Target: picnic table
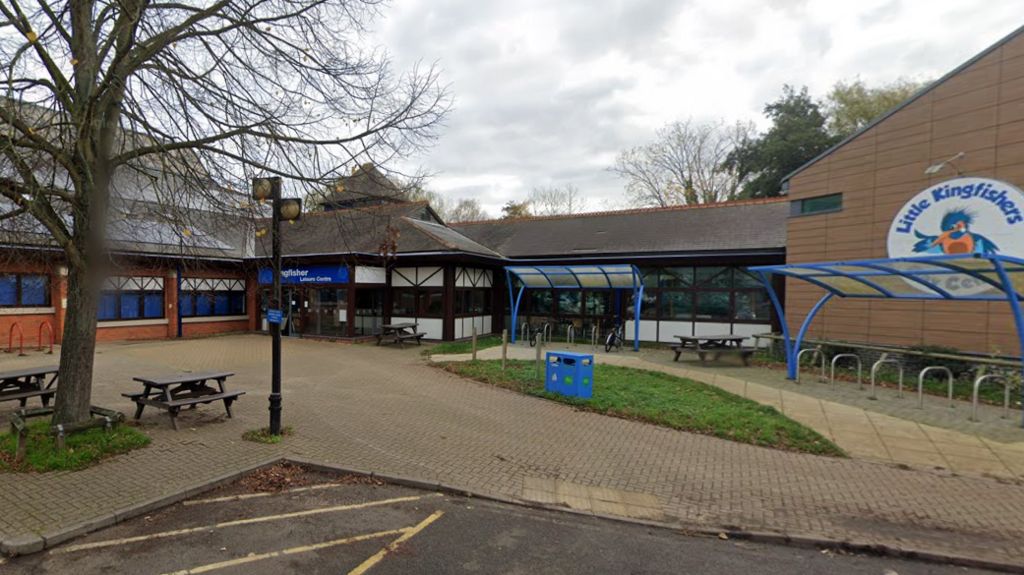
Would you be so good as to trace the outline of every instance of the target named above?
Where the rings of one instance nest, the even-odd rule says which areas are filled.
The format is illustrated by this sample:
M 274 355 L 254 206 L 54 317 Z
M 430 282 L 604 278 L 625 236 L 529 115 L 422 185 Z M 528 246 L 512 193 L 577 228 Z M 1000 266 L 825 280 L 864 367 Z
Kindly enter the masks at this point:
M 58 376 L 58 366 L 52 364 L 51 366 L 39 367 L 0 372 L 0 401 L 9 401 L 18 400 L 21 407 L 25 407 L 29 398 L 39 396 L 44 407 L 48 405 L 51 398 L 55 395 Z
M 696 353 L 703 364 L 707 359 L 708 355 L 712 356 L 713 361 L 724 355 L 737 355 L 741 357 L 744 365 L 749 365 L 749 359 L 757 349 L 750 347 L 744 347 L 743 342 L 749 338 L 745 336 L 725 334 L 721 335 L 706 335 L 694 336 L 676 335 L 681 344 L 671 346 L 675 354 L 674 361 L 678 360 L 683 351 L 691 350 Z
M 218 401 L 223 401 L 228 418 L 232 417 L 231 403 L 246 392 L 239 391 L 227 392 L 225 385 L 226 380 L 235 374 L 228 372 L 205 372 L 203 373 L 182 373 L 159 377 L 134 377 L 133 380 L 142 383 L 144 391 L 121 394 L 137 404 L 135 419 L 140 419 L 146 405 L 168 410 L 171 419 L 172 427 L 177 430 L 176 418 L 182 407 L 194 408 L 199 404 L 206 404 Z M 216 386 L 211 385 L 212 381 Z
M 427 334 L 424 332 L 416 332 L 417 324 L 412 322 L 402 322 L 404 323 L 386 324 L 382 325 L 380 333 L 377 334 L 377 345 L 384 343 L 397 343 L 400 347 L 404 347 L 404 341 L 414 339 L 418 345 L 421 345 L 421 339 Z

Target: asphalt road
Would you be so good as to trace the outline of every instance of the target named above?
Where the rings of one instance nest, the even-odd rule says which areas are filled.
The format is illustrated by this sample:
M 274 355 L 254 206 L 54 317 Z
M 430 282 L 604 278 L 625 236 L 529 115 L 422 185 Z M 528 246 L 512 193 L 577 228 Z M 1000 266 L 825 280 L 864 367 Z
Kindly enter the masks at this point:
M 371 573 L 375 575 L 421 573 L 559 573 L 840 574 L 905 575 L 916 574 L 983 573 L 977 570 L 869 556 L 826 553 L 816 550 L 685 535 L 681 533 L 565 513 L 532 509 L 388 485 L 322 484 L 310 489 L 255 495 L 235 485 L 89 535 L 42 553 L 8 560 L 0 572 L 21 575 L 116 573 L 149 574 L 179 573 L 254 574 Z

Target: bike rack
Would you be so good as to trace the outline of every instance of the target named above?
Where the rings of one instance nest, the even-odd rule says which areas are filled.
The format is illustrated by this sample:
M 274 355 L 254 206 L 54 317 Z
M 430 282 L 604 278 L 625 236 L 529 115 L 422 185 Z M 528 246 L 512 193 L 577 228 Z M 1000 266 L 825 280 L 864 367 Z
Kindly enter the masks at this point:
M 871 380 L 870 378 L 871 394 L 868 399 L 877 400 L 876 389 L 876 375 L 879 367 L 884 364 L 888 363 L 895 364 L 898 368 L 899 372 L 898 389 L 898 397 L 902 399 L 903 395 L 904 369 L 901 363 L 894 359 L 885 358 L 883 357 L 874 363 L 871 370 Z
M 990 379 L 994 380 L 999 379 L 1004 387 L 1004 412 L 1001 418 L 1006 419 L 1009 414 L 1010 392 L 1012 385 L 1006 376 L 998 374 L 980 375 L 974 382 L 972 396 L 972 414 L 970 420 L 975 422 L 979 421 L 977 415 L 979 389 L 982 383 Z
M 566 341 L 567 344 L 575 344 L 575 327 L 572 323 L 567 326 Z
M 54 340 L 54 336 L 53 329 L 49 322 L 41 322 L 39 326 L 38 335 L 38 344 L 37 351 L 43 351 L 43 328 L 45 327 L 49 336 L 49 349 L 48 354 L 53 354 Z
M 529 322 L 524 322 L 521 327 L 520 332 L 520 341 L 525 345 L 529 344 L 528 338 L 529 326 Z
M 8 348 L 6 349 L 6 353 L 13 353 L 13 340 L 15 329 L 16 327 L 17 329 L 19 340 L 19 356 L 25 356 L 24 349 L 24 340 L 23 331 L 20 325 L 20 322 L 16 322 L 11 325 L 9 332 L 9 339 Z
M 838 360 L 846 358 L 851 358 L 856 360 L 857 372 L 857 381 L 860 389 L 863 390 L 862 373 L 862 361 L 858 354 L 844 353 L 842 354 L 838 354 L 834 356 L 831 362 L 830 377 L 830 383 L 833 389 L 835 388 L 835 371 Z
M 599 329 L 597 325 L 593 325 L 591 331 L 591 343 L 592 349 L 596 350 L 598 344 L 599 334 Z
M 948 392 L 947 394 L 950 408 L 954 408 L 953 392 L 954 382 L 955 378 L 951 370 L 944 366 L 929 366 L 921 370 L 918 380 L 917 394 L 918 396 L 918 408 L 923 408 L 923 386 L 925 375 L 930 371 L 941 371 L 947 374 L 948 381 Z
M 825 381 L 825 356 L 820 348 L 816 347 L 817 348 L 809 348 L 802 350 L 797 354 L 796 363 L 797 368 L 796 375 L 794 382 L 799 384 L 800 378 L 800 374 L 799 367 L 801 358 L 804 354 L 809 352 L 813 354 L 817 354 L 821 359 L 821 380 Z M 811 365 L 813 368 L 813 359 Z
M 545 322 L 543 326 L 543 339 L 542 341 L 546 343 L 550 343 L 551 339 L 551 325 L 549 322 Z

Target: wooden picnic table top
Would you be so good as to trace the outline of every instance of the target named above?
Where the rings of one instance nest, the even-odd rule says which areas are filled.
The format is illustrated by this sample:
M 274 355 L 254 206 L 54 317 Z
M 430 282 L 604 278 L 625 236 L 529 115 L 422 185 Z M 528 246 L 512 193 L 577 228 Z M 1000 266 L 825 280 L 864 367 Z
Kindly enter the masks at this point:
M 212 379 L 223 379 L 234 375 L 234 372 L 199 372 L 195 373 L 182 373 L 169 376 L 151 377 L 134 377 L 133 380 L 152 387 L 161 387 L 179 384 L 195 382 Z
M 683 341 L 742 341 L 749 338 L 747 336 L 728 334 L 724 334 L 722 335 L 704 335 L 694 336 L 680 335 L 674 336 Z
M 56 373 L 59 371 L 59 367 L 55 365 L 30 368 L 0 372 L 0 381 L 5 380 L 34 376 L 46 375 L 52 373 Z
M 418 324 L 413 322 L 400 322 L 402 323 L 389 324 L 385 324 L 381 325 L 382 330 L 389 331 L 395 331 L 407 329 L 415 329 Z

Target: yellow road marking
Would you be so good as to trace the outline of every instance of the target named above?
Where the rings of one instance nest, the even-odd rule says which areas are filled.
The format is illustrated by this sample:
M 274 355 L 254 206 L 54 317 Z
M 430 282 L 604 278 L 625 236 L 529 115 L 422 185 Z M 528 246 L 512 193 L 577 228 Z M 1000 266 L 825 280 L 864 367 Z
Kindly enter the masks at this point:
M 401 497 L 355 504 L 351 504 L 273 515 L 236 520 L 209 525 L 181 529 L 119 539 L 79 544 L 55 549 L 50 553 L 55 554 L 68 553 L 92 549 L 102 548 L 155 539 L 164 538 L 217 529 L 313 515 L 334 512 L 350 510 L 419 500 L 426 497 L 439 496 L 443 494 L 435 493 L 430 495 Z
M 233 495 L 211 498 L 184 501 L 183 505 L 188 506 L 221 502 L 245 500 L 283 494 L 297 493 L 317 490 L 347 486 L 346 484 L 338 483 L 329 483 L 272 492 L 265 492 Z
M 254 554 L 238 558 L 168 573 L 163 575 L 194 575 L 277 557 L 281 556 L 314 551 L 326 548 L 348 544 L 399 534 L 407 532 L 410 528 L 402 528 L 348 537 L 311 545 L 301 546 L 259 554 Z
M 348 575 L 363 575 L 383 559 L 389 553 L 395 550 L 398 546 L 407 541 L 420 532 L 443 515 L 443 511 L 438 510 L 421 522 L 403 533 L 400 537 L 389 544 L 355 568 L 350 571 Z

